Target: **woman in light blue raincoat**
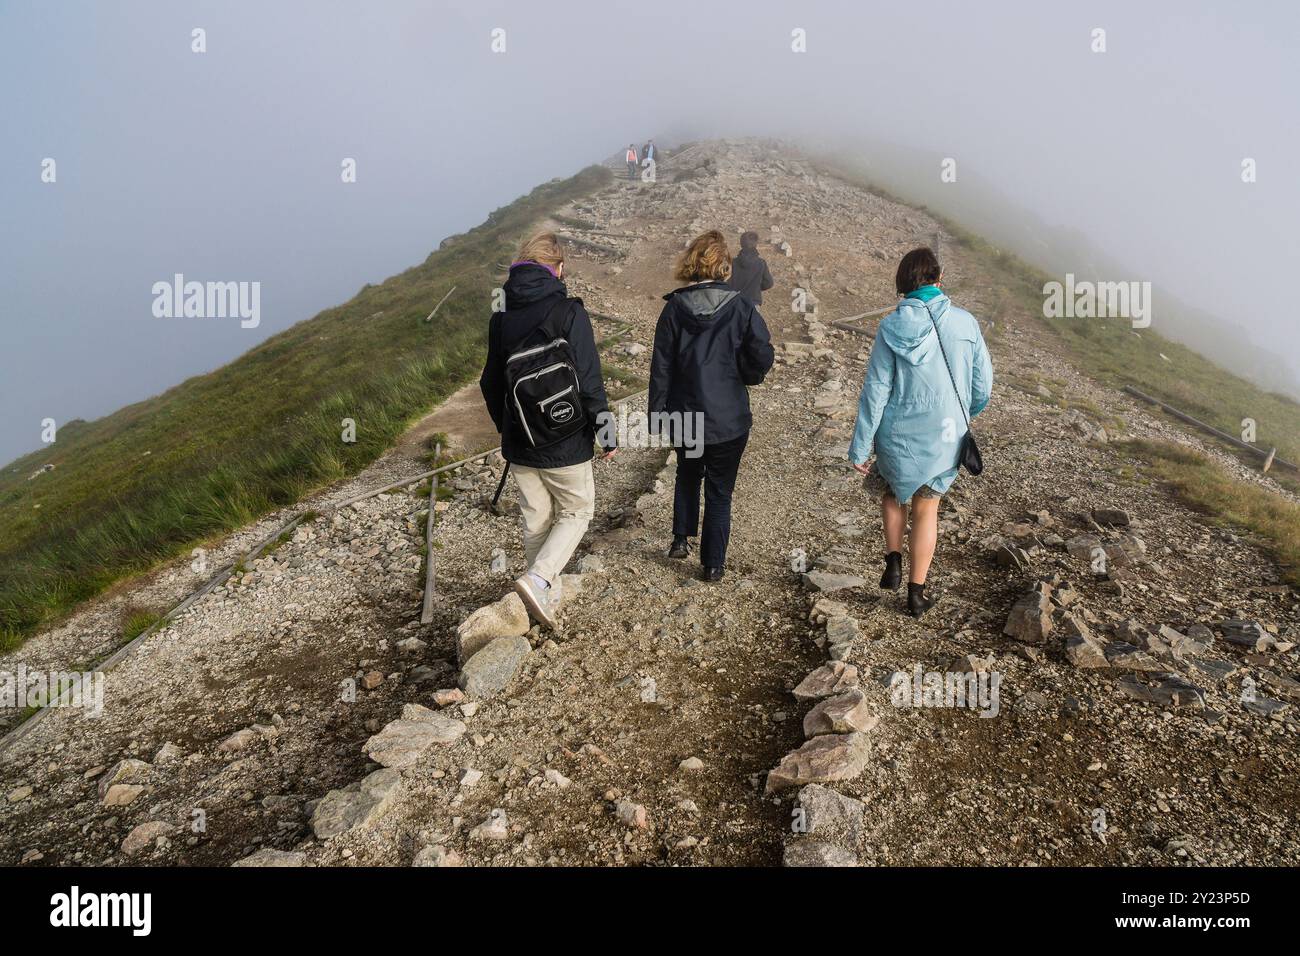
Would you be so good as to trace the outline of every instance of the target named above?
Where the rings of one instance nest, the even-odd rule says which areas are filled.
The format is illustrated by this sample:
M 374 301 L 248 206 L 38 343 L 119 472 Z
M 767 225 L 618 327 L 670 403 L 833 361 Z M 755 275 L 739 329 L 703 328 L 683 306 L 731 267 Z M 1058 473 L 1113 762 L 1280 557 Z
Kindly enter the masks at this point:
M 909 503 L 911 511 L 908 612 L 919 617 L 936 602 L 925 594 L 925 580 L 936 548 L 939 501 L 957 475 L 959 450 L 967 427 L 959 402 L 965 404 L 972 419 L 987 405 L 991 394 L 992 366 L 977 320 L 969 313 L 953 305 L 941 288 L 942 269 L 933 250 L 921 247 L 904 255 L 896 275 L 896 288 L 903 300 L 880 323 L 863 384 L 855 429 L 848 455 L 853 467 L 868 478 L 864 484 L 880 492 L 886 549 L 885 569 L 880 588 L 897 591 L 901 583 L 902 547 Z M 869 461 L 874 445 L 875 467 Z

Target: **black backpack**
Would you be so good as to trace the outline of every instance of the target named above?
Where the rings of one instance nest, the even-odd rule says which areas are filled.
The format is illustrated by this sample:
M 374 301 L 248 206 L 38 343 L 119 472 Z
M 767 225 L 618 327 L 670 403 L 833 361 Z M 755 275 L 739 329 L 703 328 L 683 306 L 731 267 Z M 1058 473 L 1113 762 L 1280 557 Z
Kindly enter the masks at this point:
M 561 332 L 559 323 L 568 313 L 569 299 L 563 299 L 551 309 L 547 317 L 524 341 L 533 345 L 516 351 L 507 358 L 505 367 L 506 405 L 513 420 L 531 447 L 543 448 L 563 440 L 585 429 L 589 421 L 580 394 L 580 385 L 572 348 Z

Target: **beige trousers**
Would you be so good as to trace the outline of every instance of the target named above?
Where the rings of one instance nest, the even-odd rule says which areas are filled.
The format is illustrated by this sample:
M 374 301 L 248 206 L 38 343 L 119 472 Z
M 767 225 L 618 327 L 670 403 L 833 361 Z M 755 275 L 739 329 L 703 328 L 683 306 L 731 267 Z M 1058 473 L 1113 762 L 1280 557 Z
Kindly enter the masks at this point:
M 556 581 L 578 545 L 594 514 L 595 494 L 592 461 L 576 465 L 550 469 L 512 465 L 511 469 L 518 489 L 523 528 L 523 541 L 526 561 L 530 571 L 550 582 Z

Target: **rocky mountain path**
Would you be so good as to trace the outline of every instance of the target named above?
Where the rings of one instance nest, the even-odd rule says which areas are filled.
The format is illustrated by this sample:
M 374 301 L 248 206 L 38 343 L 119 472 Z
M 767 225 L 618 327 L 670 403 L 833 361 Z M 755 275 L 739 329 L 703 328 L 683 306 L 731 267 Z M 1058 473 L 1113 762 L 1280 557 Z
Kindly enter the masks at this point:
M 56 712 L 4 756 L 0 838 L 6 863 L 527 865 L 852 863 L 879 864 L 1295 863 L 1298 605 L 1257 544 L 1180 506 L 1112 443 L 1117 433 L 1197 440 L 1081 376 L 1038 321 L 1002 300 L 988 262 L 950 240 L 929 217 L 827 175 L 789 151 L 749 142 L 701 145 L 655 185 L 617 182 L 556 220 L 573 242 L 569 284 L 603 328 L 623 330 L 606 351 L 607 375 L 642 376 L 672 257 L 701 228 L 759 229 L 777 283 L 762 306 L 781 353 L 769 380 L 752 392 L 756 423 L 737 484 L 728 577 L 711 586 L 694 580 L 695 565 L 666 559 L 673 473 L 663 450 L 630 448 L 597 470 L 597 517 L 575 561 L 559 631 L 530 628 L 501 597 L 522 568 L 516 516 L 486 510 L 496 472 L 485 462 L 449 475 L 435 535 L 439 599 L 433 624 L 419 625 L 427 485 L 328 510 L 354 493 L 420 471 L 406 446 L 310 503 L 322 516 L 159 632 L 109 676 L 103 716 Z M 900 597 L 874 589 L 882 547 L 877 509 L 843 459 L 870 340 L 828 323 L 892 301 L 892 270 L 899 253 L 939 232 L 954 299 L 995 324 L 988 333 L 999 384 L 977 426 L 990 468 L 980 479 L 960 478 L 944 502 L 933 584 L 941 603 L 918 623 L 900 613 Z M 91 657 L 122 606 L 192 587 L 193 575 L 182 562 L 99 601 L 19 655 L 43 667 Z M 900 679 L 923 685 L 927 675 L 998 677 L 997 697 L 956 708 Z M 241 553 L 281 515 L 213 544 L 212 562 Z M 811 292 L 809 311 L 793 311 L 795 288 Z

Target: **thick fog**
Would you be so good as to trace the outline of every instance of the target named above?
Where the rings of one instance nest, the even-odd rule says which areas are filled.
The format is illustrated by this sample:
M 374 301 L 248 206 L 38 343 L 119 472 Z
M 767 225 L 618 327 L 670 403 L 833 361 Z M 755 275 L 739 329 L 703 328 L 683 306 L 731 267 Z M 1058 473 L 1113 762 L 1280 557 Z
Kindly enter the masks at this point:
M 1052 270 L 1154 283 L 1153 330 L 1191 343 L 1270 388 L 1300 393 L 1300 325 L 1286 288 L 1300 257 L 1300 188 L 1293 165 L 1300 148 L 1295 112 L 1300 8 L 1293 3 L 775 2 L 522 3 L 281 0 L 78 2 L 5 0 L 0 5 L 0 123 L 5 147 L 0 154 L 0 462 L 40 446 L 42 419 L 94 418 L 218 366 L 275 333 L 422 259 L 437 244 L 538 183 L 605 158 L 629 143 L 731 135 L 774 135 L 873 164 L 896 190 L 953 213 Z M 179 274 L 201 281 L 261 282 L 257 321 L 156 317 L 153 285 Z M 1220 346 L 1179 329 L 1189 308 L 1201 310 Z M 341 166 L 355 159 L 356 182 L 342 183 Z M 945 159 L 955 160 L 956 181 L 940 180 Z

